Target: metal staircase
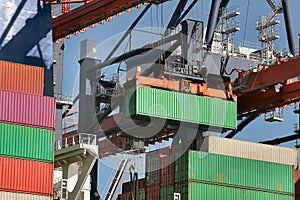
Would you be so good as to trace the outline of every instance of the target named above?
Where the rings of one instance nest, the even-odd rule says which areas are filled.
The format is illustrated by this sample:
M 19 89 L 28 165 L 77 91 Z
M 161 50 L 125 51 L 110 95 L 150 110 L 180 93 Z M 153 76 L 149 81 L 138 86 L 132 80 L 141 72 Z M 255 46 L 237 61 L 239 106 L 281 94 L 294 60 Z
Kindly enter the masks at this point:
M 130 159 L 123 159 L 120 164 L 115 176 L 109 189 L 106 197 L 105 200 L 112 200 L 116 199 L 121 186 L 128 172 L 131 165 Z

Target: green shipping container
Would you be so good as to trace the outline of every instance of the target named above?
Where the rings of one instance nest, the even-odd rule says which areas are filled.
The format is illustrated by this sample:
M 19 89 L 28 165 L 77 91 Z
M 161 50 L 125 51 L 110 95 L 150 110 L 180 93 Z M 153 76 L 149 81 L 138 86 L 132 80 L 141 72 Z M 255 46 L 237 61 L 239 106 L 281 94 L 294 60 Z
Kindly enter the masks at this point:
M 239 187 L 256 189 L 290 194 L 293 194 L 294 190 L 293 177 L 293 168 L 292 166 L 268 162 L 254 160 L 221 155 L 197 151 L 189 151 L 180 156 L 175 156 L 175 183 L 180 183 L 188 181 L 195 181 L 207 183 L 215 183 L 234 186 L 232 187 Z
M 140 189 L 139 191 L 138 189 L 139 200 L 145 200 L 145 190 L 144 189 Z
M 284 194 L 268 192 L 263 192 L 263 191 L 232 187 L 222 185 L 192 182 L 183 184 L 175 185 L 174 193 L 180 193 L 181 200 L 293 200 L 293 194 L 288 195 Z
M 48 162 L 52 162 L 54 155 L 54 133 L 48 130 L 23 126 L 15 125 L 0 123 L 0 155 L 10 157 L 27 159 L 28 160 L 34 160 Z
M 124 116 L 126 117 L 143 115 L 141 116 L 150 116 L 194 123 L 207 126 L 220 127 L 228 129 L 236 129 L 237 123 L 237 104 L 236 102 L 200 96 L 190 94 L 151 88 L 137 86 L 126 90 L 126 94 L 124 102 Z
M 166 187 L 161 187 L 160 190 L 160 200 L 174 200 L 174 186 L 164 186 Z

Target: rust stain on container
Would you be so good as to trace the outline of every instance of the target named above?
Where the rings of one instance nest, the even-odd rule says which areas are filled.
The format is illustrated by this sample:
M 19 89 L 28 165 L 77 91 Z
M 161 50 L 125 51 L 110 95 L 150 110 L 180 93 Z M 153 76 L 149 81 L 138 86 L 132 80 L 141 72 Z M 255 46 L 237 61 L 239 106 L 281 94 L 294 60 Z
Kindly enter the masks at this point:
M 52 195 L 53 189 L 53 171 L 54 167 L 53 163 L 48 163 L 35 161 L 18 159 L 12 158 L 0 157 L 0 190 L 4 190 L 14 192 L 22 192 L 26 193 L 48 195 Z
M 55 127 L 55 122 L 56 102 L 54 98 L 27 94 L 20 93 L 9 91 L 0 90 L 0 121 L 3 122 L 16 124 L 35 127 L 48 129 L 53 131 Z
M 36 67 L 27 65 L 14 63 L 5 61 L 0 61 L 0 89 L 2 90 L 6 90 L 24 93 L 38 95 L 42 96 L 43 94 L 44 80 L 44 68 L 40 67 Z

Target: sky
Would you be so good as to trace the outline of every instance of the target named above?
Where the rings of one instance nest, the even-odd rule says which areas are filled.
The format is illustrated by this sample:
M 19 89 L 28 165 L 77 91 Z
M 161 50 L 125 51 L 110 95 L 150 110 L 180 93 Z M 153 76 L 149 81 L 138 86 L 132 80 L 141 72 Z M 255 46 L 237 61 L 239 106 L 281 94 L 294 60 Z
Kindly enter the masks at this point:
M 97 42 L 97 55 L 99 59 L 103 59 L 106 54 L 112 46 L 110 41 L 118 41 L 114 39 L 120 37 L 121 33 L 127 29 L 139 14 L 142 10 L 133 8 L 132 13 L 125 13 L 120 17 L 115 16 L 112 22 L 107 22 L 103 25 L 97 24 L 95 29 L 88 28 L 86 33 L 81 33 L 77 36 L 71 36 L 70 40 L 65 40 L 64 78 L 64 93 L 76 95 L 78 81 L 77 83 L 75 79 L 79 71 L 79 64 L 78 64 L 80 48 L 80 41 L 87 39 L 95 39 Z M 284 122 L 279 123 L 277 122 L 270 123 L 264 121 L 264 115 L 261 116 L 249 125 L 234 138 L 257 142 L 293 134 L 293 125 L 298 122 L 298 116 L 293 113 L 293 106 L 284 110 Z M 241 30 L 235 35 L 236 41 L 243 40 L 258 43 L 257 37 L 258 33 L 255 29 L 255 24 L 259 16 L 269 15 L 271 10 L 265 0 L 231 0 L 229 7 L 237 5 L 240 6 L 241 14 L 237 19 L 241 22 Z M 167 25 L 168 21 L 176 6 L 177 0 L 172 0 L 160 6 L 153 6 L 145 17 L 138 25 L 139 28 L 148 27 L 152 27 L 163 28 Z M 200 0 L 187 17 L 193 19 L 203 21 L 206 26 L 211 1 L 205 0 Z M 295 31 L 295 37 L 300 31 L 300 25 L 297 21 L 300 17 L 299 11 L 300 5 L 300 0 L 290 0 L 292 7 L 292 14 Z M 276 43 L 280 50 L 288 50 L 283 15 L 281 15 L 281 22 L 278 26 L 281 37 Z M 281 146 L 295 147 L 295 141 L 291 142 L 285 143 Z M 109 170 L 107 166 L 103 165 L 98 169 L 101 171 Z M 120 34 L 112 38 L 115 34 Z M 297 37 L 295 39 L 298 45 Z M 104 176 L 102 180 L 106 180 Z M 106 42 L 108 39 L 110 42 Z

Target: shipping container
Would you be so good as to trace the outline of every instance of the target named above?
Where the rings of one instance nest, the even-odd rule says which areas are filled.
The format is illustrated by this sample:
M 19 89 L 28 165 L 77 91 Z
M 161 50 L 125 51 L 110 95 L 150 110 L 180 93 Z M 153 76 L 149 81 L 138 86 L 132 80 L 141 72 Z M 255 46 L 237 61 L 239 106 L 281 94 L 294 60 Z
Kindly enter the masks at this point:
M 145 189 L 141 189 L 138 191 L 139 199 L 140 200 L 145 200 L 146 198 L 145 193 Z
M 218 137 L 216 136 L 207 136 L 199 148 L 200 152 L 201 151 L 218 154 L 251 159 L 264 161 L 290 165 L 297 169 L 298 164 L 298 150 L 296 149 L 264 144 L 232 139 Z
M 151 88 L 141 87 L 127 89 L 124 101 L 124 117 L 134 116 L 150 116 L 181 121 L 194 123 L 204 125 L 204 126 L 219 127 L 227 129 L 236 129 L 237 123 L 236 112 L 237 114 L 237 103 L 232 101 L 225 100 L 177 92 Z
M 160 185 L 160 170 L 156 170 L 154 171 L 146 172 L 147 184 L 147 186 L 151 186 Z
M 134 199 L 132 197 L 132 193 L 130 192 L 123 192 L 123 193 L 118 195 L 118 200 L 130 200 Z M 145 189 L 140 189 L 139 191 L 138 189 L 138 194 L 139 200 L 145 200 Z
M 114 155 L 118 153 L 123 151 L 128 148 L 126 145 L 129 144 L 128 138 L 121 136 L 115 136 L 113 137 L 108 139 L 108 138 L 103 139 L 98 142 L 98 148 L 99 156 L 100 158 L 104 158 L 110 155 Z M 72 138 L 70 138 L 66 140 L 65 139 L 63 143 L 65 143 L 69 145 L 72 143 Z
M 56 107 L 56 103 L 55 98 L 34 95 L 24 94 L 15 92 L 0 90 L 0 120 L 1 122 L 17 124 L 21 125 L 30 126 L 52 130 L 54 130 L 55 126 Z
M 165 155 L 170 155 L 171 150 L 168 146 L 167 148 L 160 149 L 146 153 L 146 168 L 147 186 L 161 185 L 160 184 L 160 179 L 161 171 L 160 173 L 161 167 L 161 158 L 167 156 Z
M 295 197 L 296 199 L 300 199 L 300 171 L 298 170 L 294 170 L 294 179 L 295 193 Z
M 4 190 L 14 192 L 20 192 L 43 195 L 52 195 L 53 187 L 53 172 L 54 168 L 53 163 L 40 162 L 36 161 L 17 159 L 14 158 L 0 157 L 0 190 Z
M 174 200 L 174 187 L 173 185 L 171 186 L 161 187 L 160 190 L 160 199 L 163 200 Z
M 6 90 L 18 92 L 23 93 L 38 95 L 42 96 L 43 94 L 44 82 L 44 68 L 40 67 L 28 66 L 28 65 L 13 63 L 12 62 L 0 61 L 0 90 Z
M 179 183 L 192 180 L 210 183 L 220 183 L 230 185 L 236 187 L 241 187 L 257 189 L 268 191 L 292 194 L 294 193 L 294 171 L 292 166 L 268 162 L 234 157 L 215 154 L 197 151 L 189 151 L 183 154 L 180 158 L 175 157 L 175 183 Z
M 160 200 L 160 186 L 158 185 L 156 186 L 150 186 L 146 188 L 146 200 Z
M 29 194 L 22 193 L 10 192 L 4 191 L 0 191 L 0 199 L 3 200 L 49 200 L 53 199 L 49 196 L 45 196 Z
M 175 185 L 174 193 L 180 193 L 180 199 L 183 200 L 293 200 L 293 196 L 291 193 L 290 195 L 277 193 L 268 192 L 264 192 L 259 190 L 253 190 L 245 188 L 239 188 L 222 185 L 192 182 L 184 183 L 185 184 Z
M 163 157 L 161 157 L 160 181 L 160 185 L 162 186 L 166 186 L 173 185 L 174 183 L 174 155 L 170 154 Z
M 122 193 L 130 192 L 132 191 L 132 187 L 134 187 L 133 182 L 126 182 L 122 184 Z M 138 182 L 138 189 L 145 189 L 146 185 L 146 183 L 147 179 L 145 178 L 141 179 L 139 179 Z
M 118 194 L 118 199 L 121 200 L 132 200 L 132 194 L 129 192 L 125 192 L 127 193 L 123 193 L 119 195 Z
M 53 162 L 54 152 L 54 133 L 51 131 L 43 129 L 27 127 L 23 126 L 8 124 L 0 123 L 0 155 L 3 156 L 33 160 L 48 162 Z

